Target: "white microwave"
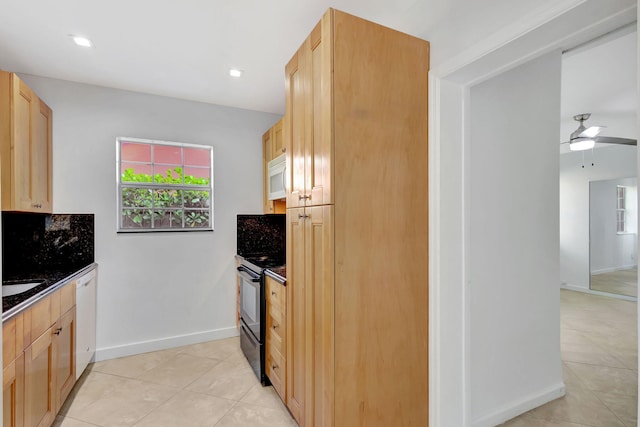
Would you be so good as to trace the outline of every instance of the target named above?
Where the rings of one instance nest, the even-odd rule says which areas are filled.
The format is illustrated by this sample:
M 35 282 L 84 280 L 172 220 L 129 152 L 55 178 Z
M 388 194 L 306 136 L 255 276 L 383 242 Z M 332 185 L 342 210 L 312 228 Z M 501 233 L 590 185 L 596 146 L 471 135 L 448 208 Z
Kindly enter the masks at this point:
M 268 162 L 268 200 L 272 200 L 281 199 L 286 197 L 285 179 L 286 161 L 286 154 L 283 154 Z

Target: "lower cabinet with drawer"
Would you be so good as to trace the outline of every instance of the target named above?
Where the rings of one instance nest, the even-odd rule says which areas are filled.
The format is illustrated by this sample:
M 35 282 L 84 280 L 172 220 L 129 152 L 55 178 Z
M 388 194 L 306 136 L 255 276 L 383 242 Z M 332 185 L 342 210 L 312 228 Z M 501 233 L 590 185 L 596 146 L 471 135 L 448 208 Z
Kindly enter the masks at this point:
M 49 427 L 53 422 L 58 411 L 75 383 L 75 281 L 69 283 L 3 323 L 3 427 Z
M 266 275 L 266 338 L 265 359 L 267 375 L 276 391 L 280 396 L 283 401 L 286 401 L 286 360 L 284 356 L 286 353 L 286 293 L 283 285 Z

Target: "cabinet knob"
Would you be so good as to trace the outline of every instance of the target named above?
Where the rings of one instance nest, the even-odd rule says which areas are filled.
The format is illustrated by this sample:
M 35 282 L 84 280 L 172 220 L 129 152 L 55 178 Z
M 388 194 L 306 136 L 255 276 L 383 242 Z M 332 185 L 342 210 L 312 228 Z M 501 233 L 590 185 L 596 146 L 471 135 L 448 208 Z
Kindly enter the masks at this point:
M 298 218 L 300 219 L 304 219 L 309 218 L 309 215 L 305 214 L 298 214 Z
M 281 151 L 283 153 L 287 152 L 286 151 L 286 148 L 282 148 Z
M 35 202 L 32 206 L 32 207 L 36 208 L 40 208 L 43 206 L 40 204 L 35 204 Z
M 311 196 L 309 195 L 300 195 L 299 198 L 299 200 L 310 200 L 311 198 Z
M 60 333 L 62 330 L 62 328 L 59 328 L 55 330 L 54 333 L 56 335 L 60 335 Z
M 279 325 L 275 324 L 272 326 L 273 331 L 274 330 L 277 330 Z
M 271 295 L 274 296 L 276 295 L 276 292 L 272 291 L 271 290 Z

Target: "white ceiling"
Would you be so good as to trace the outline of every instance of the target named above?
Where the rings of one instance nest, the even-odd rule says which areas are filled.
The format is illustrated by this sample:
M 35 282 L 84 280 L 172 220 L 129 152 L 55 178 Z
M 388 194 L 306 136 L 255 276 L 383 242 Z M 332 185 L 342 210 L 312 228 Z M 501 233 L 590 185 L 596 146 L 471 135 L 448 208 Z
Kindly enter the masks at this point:
M 216 104 L 282 114 L 284 110 L 284 65 L 328 8 L 333 7 L 431 41 L 431 64 L 440 63 L 510 24 L 531 16 L 544 15 L 549 8 L 557 7 L 557 0 L 350 0 L 241 0 L 233 1 L 211 0 L 118 0 L 103 1 L 81 0 L 1 0 L 0 5 L 0 68 L 11 71 Z M 595 21 L 635 6 L 637 0 L 584 0 L 581 5 Z M 83 49 L 72 44 L 68 34 L 86 35 L 94 42 L 95 48 Z M 240 80 L 228 76 L 230 66 L 246 71 Z
M 562 141 L 567 141 L 570 134 L 579 124 L 572 119 L 573 115 L 584 113 L 592 114 L 586 125 L 602 125 L 607 126 L 600 135 L 633 138 L 637 138 L 637 40 L 636 25 L 634 24 L 564 54 L 562 64 L 562 83 L 561 106 L 562 119 L 561 136 Z
M 76 0 L 3 0 L 0 9 L 0 69 L 142 92 L 269 112 L 284 113 L 284 66 L 328 7 L 334 7 L 374 19 L 416 35 L 459 1 L 433 0 L 333 0 L 247 0 L 231 1 L 209 0 L 112 0 L 108 1 Z M 84 35 L 93 41 L 95 49 L 81 49 L 72 44 L 68 34 Z M 228 71 L 231 66 L 245 70 L 242 80 L 230 78 Z M 426 5 L 432 5 L 430 13 L 425 13 Z

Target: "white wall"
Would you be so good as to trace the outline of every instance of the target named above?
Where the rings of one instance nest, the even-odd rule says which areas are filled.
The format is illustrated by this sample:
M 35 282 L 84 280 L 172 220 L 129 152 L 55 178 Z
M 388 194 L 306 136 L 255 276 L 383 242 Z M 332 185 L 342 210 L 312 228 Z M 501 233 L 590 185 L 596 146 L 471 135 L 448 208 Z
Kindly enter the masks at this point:
M 583 168 L 582 152 L 572 152 L 560 155 L 560 279 L 562 284 L 570 288 L 589 289 L 590 278 L 589 261 L 589 182 L 624 177 L 636 176 L 636 147 L 612 146 L 593 150 L 593 160 L 591 151 L 584 152 L 585 159 Z
M 560 118 L 560 52 L 553 52 L 470 88 L 469 211 L 470 365 L 470 410 L 472 426 L 493 426 L 506 408 L 543 403 L 564 393 L 562 378 L 559 335 L 558 170 L 557 138 Z
M 634 267 L 637 254 L 637 238 L 636 234 L 637 222 L 637 178 L 632 178 L 594 181 L 590 182 L 589 212 L 590 234 L 590 268 L 591 274 L 596 274 Z M 617 199 L 617 186 L 625 187 L 626 207 L 625 212 L 627 229 L 625 233 L 617 233 L 617 217 L 616 213 Z
M 262 213 L 262 167 L 261 134 L 280 117 L 274 115 L 110 89 L 26 75 L 24 79 L 53 110 L 53 171 L 54 212 L 95 213 L 96 259 L 100 266 L 99 273 L 97 343 L 99 359 L 113 357 L 236 334 L 235 323 L 235 286 L 236 214 L 241 213 Z M 210 145 L 214 146 L 214 232 L 127 234 L 116 234 L 116 214 L 115 139 L 119 136 L 147 138 Z

